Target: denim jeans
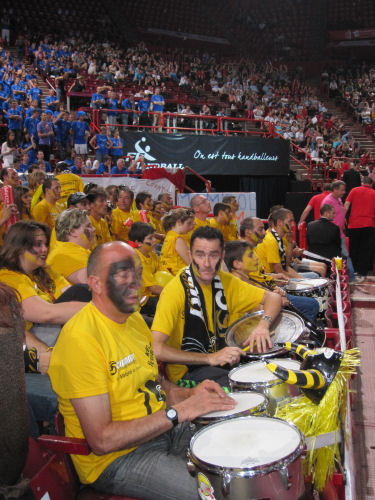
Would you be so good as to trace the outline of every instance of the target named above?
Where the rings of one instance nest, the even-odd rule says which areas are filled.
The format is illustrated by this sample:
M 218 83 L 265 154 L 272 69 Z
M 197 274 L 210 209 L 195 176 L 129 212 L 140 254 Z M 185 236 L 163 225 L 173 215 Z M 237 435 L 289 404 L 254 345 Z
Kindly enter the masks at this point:
M 311 297 L 295 296 L 287 293 L 287 298 L 292 305 L 296 308 L 301 311 L 301 313 L 305 316 L 312 322 L 314 322 L 319 311 L 319 305 L 318 301 Z
M 312 271 L 300 272 L 298 270 L 298 274 L 300 274 L 303 278 L 312 279 L 320 278 L 320 275 L 317 273 Z
M 351 281 L 355 280 L 354 268 L 350 257 L 346 246 L 346 238 L 342 236 L 341 241 L 341 250 L 342 256 L 346 258 L 347 260 L 347 268 L 350 282 Z
M 49 425 L 49 432 L 53 434 L 54 432 L 54 417 L 58 410 L 58 406 L 57 397 L 52 388 L 49 376 L 45 374 L 31 373 L 25 373 L 26 385 L 26 392 L 30 413 L 30 433 L 35 439 L 39 434 L 39 430 L 36 421 L 47 421 Z
M 189 423 L 184 423 L 138 447 L 133 451 L 118 458 L 107 467 L 92 485 L 100 491 L 113 494 L 153 500 L 195 500 L 199 499 L 196 479 L 190 476 L 186 464 L 186 451 L 194 428 Z

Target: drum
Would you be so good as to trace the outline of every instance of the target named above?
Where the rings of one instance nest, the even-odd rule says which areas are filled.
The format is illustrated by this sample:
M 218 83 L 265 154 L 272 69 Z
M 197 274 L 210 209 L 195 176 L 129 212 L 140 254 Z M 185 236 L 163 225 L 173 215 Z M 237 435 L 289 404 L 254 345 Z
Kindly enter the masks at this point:
M 316 279 L 296 280 L 292 280 L 284 287 L 286 292 L 292 295 L 300 296 L 304 296 L 313 298 L 317 300 L 319 304 L 319 311 L 318 318 L 324 318 L 324 313 L 327 309 L 328 305 L 329 291 L 329 280 L 322 278 L 318 278 Z
M 231 410 L 217 411 L 211 412 L 200 417 L 193 422 L 198 425 L 205 425 L 214 423 L 220 421 L 234 418 L 242 416 L 247 416 L 251 415 L 262 414 L 266 412 L 268 405 L 267 397 L 263 394 L 256 392 L 245 391 L 247 392 L 241 392 L 229 393 L 228 395 L 234 399 L 237 403 L 236 407 Z
M 302 434 L 295 426 L 282 420 L 260 416 L 248 416 L 220 422 L 204 427 L 192 437 L 188 454 L 188 471 L 197 478 L 199 498 L 204 499 L 214 499 L 218 500 L 229 499 L 236 500 L 253 499 L 294 500 L 300 498 L 304 492 L 304 486 L 301 462 L 301 456 L 304 450 L 304 444 Z
M 256 352 L 252 353 L 247 352 L 247 357 L 250 359 L 268 358 L 277 356 L 287 352 L 284 348 L 277 345 L 278 343 L 291 342 L 298 342 L 304 334 L 309 334 L 301 317 L 292 311 L 282 310 L 278 317 L 274 321 L 271 328 L 271 338 L 273 347 L 261 355 Z M 226 333 L 225 339 L 228 346 L 243 347 L 243 343 L 249 336 L 251 332 L 255 329 L 264 313 L 263 311 L 258 311 L 246 315 L 231 325 L 228 329 Z
M 266 368 L 265 364 L 261 361 L 254 361 L 235 368 L 230 371 L 228 377 L 229 381 L 229 385 L 232 391 L 257 391 L 267 397 L 269 401 L 269 405 L 267 411 L 268 415 L 272 416 L 276 413 L 277 405 L 282 401 L 288 398 L 297 396 L 301 394 L 301 390 L 298 386 L 288 384 L 275 376 L 271 371 Z M 288 369 L 300 370 L 300 362 L 289 358 L 274 358 L 272 361 L 281 366 Z

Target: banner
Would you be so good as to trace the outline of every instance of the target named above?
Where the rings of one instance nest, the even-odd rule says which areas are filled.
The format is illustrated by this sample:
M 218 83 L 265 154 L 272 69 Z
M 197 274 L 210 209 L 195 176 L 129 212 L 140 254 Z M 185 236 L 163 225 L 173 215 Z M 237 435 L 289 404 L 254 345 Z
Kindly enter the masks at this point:
M 155 201 L 160 193 L 169 193 L 174 201 L 175 198 L 175 186 L 167 179 L 140 179 L 132 177 L 122 176 L 103 177 L 101 176 L 88 176 L 81 176 L 85 185 L 90 182 L 98 184 L 101 187 L 105 188 L 110 185 L 126 185 L 134 192 L 135 196 L 142 191 L 148 192 Z
M 154 134 L 146 132 L 127 132 L 125 136 L 125 146 L 128 155 L 136 158 L 141 154 L 145 155 L 145 163 L 163 168 L 182 168 L 187 165 L 202 175 L 211 175 L 274 176 L 287 175 L 289 171 L 289 140 L 253 137 L 195 135 L 165 134 Z
M 216 193 L 187 193 L 177 194 L 177 205 L 188 207 L 190 207 L 190 202 L 191 198 L 199 194 L 204 196 L 210 200 L 212 211 L 215 204 L 221 202 L 224 196 L 234 196 L 237 200 L 239 204 L 239 208 L 235 215 L 236 220 L 238 227 L 239 227 L 244 218 L 251 216 L 252 217 L 256 216 L 256 192 Z

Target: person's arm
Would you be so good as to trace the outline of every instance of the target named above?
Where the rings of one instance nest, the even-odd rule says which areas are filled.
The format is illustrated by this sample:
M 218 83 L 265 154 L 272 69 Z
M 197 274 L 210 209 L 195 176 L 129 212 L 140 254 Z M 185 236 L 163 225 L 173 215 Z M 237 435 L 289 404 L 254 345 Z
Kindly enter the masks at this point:
M 346 201 L 344 205 L 344 212 L 346 216 L 347 213 L 351 203 L 349 202 L 351 201 Z
M 113 143 L 110 138 L 107 138 L 107 148 L 109 149 L 113 148 Z
M 175 246 L 176 251 L 178 254 L 187 265 L 190 265 L 191 261 L 191 257 L 190 252 L 185 240 L 181 237 L 180 237 L 176 239 Z
M 298 225 L 305 221 L 307 218 L 312 209 L 312 206 L 310 205 L 306 205 L 305 209 L 302 213 L 298 223 Z
M 96 135 L 94 135 L 89 142 L 89 145 L 94 149 L 98 149 L 98 147 L 96 145 Z
M 138 446 L 145 443 L 171 429 L 173 425 L 163 409 L 147 416 L 128 421 L 113 421 L 109 395 L 105 393 L 100 395 L 88 397 L 71 399 L 72 405 L 78 417 L 84 435 L 92 451 L 97 455 L 101 455 Z M 177 410 L 179 423 L 193 420 L 199 416 L 213 411 L 234 409 L 235 403 L 214 381 L 206 381 L 191 390 L 191 396 L 184 399 L 173 406 Z M 168 400 L 168 387 L 166 387 Z
M 257 352 L 267 352 L 267 347 L 272 349 L 272 342 L 270 336 L 270 328 L 273 321 L 271 321 L 261 319 L 261 320 L 257 326 L 250 335 L 248 339 L 244 342 L 244 346 L 249 345 L 250 347 L 250 352 L 253 352 L 255 343 L 257 347 Z M 279 294 L 266 291 L 261 303 L 263 305 L 264 317 L 269 317 L 274 321 L 280 312 L 282 305 L 282 298 Z
M 151 294 L 156 295 L 160 295 L 163 289 L 163 287 L 159 285 L 151 285 L 153 286 L 149 286 L 148 289 L 151 293 Z
M 240 348 L 236 347 L 226 347 L 214 353 L 201 353 L 181 350 L 170 346 L 167 343 L 169 336 L 159 331 L 152 330 L 154 341 L 154 352 L 158 361 L 164 361 L 170 363 L 181 364 L 198 365 L 202 364 L 206 365 L 215 366 L 225 364 L 236 364 L 240 361 L 240 356 L 244 354 Z
M 66 322 L 75 314 L 86 305 L 86 303 L 73 301 L 69 302 L 54 304 L 47 302 L 38 296 L 34 295 L 22 301 L 22 307 L 25 320 L 27 321 L 39 323 L 62 324 Z
M 78 284 L 82 283 L 86 284 L 88 283 L 87 272 L 87 267 L 84 267 L 72 273 L 66 278 L 70 283 L 74 284 Z

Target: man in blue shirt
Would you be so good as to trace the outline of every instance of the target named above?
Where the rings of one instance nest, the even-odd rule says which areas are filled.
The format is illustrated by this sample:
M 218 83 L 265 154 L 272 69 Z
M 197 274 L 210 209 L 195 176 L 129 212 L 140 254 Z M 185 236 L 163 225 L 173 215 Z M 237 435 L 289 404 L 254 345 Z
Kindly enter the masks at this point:
M 112 157 L 108 156 L 104 158 L 104 162 L 101 163 L 98 168 L 96 172 L 96 174 L 101 175 L 106 175 L 110 174 L 112 170 L 112 165 L 111 158 Z
M 30 135 L 30 137 L 33 137 L 35 141 L 38 141 L 37 128 L 38 122 L 39 124 L 40 119 L 38 116 L 38 112 L 35 108 L 34 110 L 33 108 L 32 115 L 28 117 L 27 116 L 24 122 L 24 132 L 28 132 Z
M 21 106 L 19 106 L 15 100 L 12 100 L 6 116 L 8 121 L 8 129 L 14 131 L 16 138 L 16 142 L 19 144 L 21 140 L 23 120 L 23 112 Z
M 56 95 L 55 96 L 55 91 L 52 89 L 49 90 L 49 94 L 45 99 L 46 109 L 48 109 L 54 112 L 57 110 L 57 107 L 59 103 L 59 101 Z
M 109 96 L 106 102 L 106 108 L 112 110 L 117 110 L 119 107 L 119 103 L 117 98 L 116 97 L 116 93 L 110 90 L 109 95 Z M 117 111 L 107 111 L 107 116 L 106 123 L 111 125 L 115 125 L 117 122 Z M 114 127 L 113 126 L 108 128 L 111 133 L 114 131 Z
M 160 93 L 160 87 L 156 87 L 155 89 L 155 93 L 156 94 L 152 95 L 151 101 L 153 114 L 153 125 L 154 127 L 158 126 L 159 128 L 159 133 L 161 130 L 161 115 L 162 115 L 165 103 L 163 96 Z
M 56 138 L 59 154 L 59 158 L 62 159 L 67 155 L 70 149 L 71 126 L 72 126 L 71 122 L 68 119 L 69 115 L 64 109 L 54 118 L 53 122 L 56 134 Z
M 135 111 L 136 103 L 135 105 L 134 95 L 130 94 L 128 98 L 124 99 L 122 102 L 122 107 L 124 111 L 121 116 L 122 122 L 122 123 L 124 125 L 125 131 L 128 124 L 132 125 L 134 121 Z
M 26 100 L 26 91 L 19 77 L 16 77 L 14 84 L 11 86 L 11 90 L 13 98 L 14 99 L 20 102 Z
M 150 121 L 148 113 L 150 106 L 150 100 L 149 95 L 145 95 L 138 103 L 138 110 L 140 111 L 139 122 L 140 125 L 149 125 Z
M 111 175 L 116 174 L 127 174 L 127 169 L 125 165 L 125 160 L 122 158 L 121 158 L 117 160 L 117 162 L 116 166 L 113 167 L 111 171 Z
M 75 159 L 74 164 L 70 169 L 70 171 L 74 174 L 79 175 L 84 174 L 86 173 L 85 168 L 82 157 L 80 156 L 76 156 Z
M 82 111 L 78 111 L 77 116 L 77 120 L 73 121 L 71 128 L 71 132 L 73 136 L 73 140 L 74 148 L 77 154 L 82 155 L 87 155 L 87 140 L 90 134 L 90 129 L 88 123 L 84 120 L 86 116 L 86 113 Z

